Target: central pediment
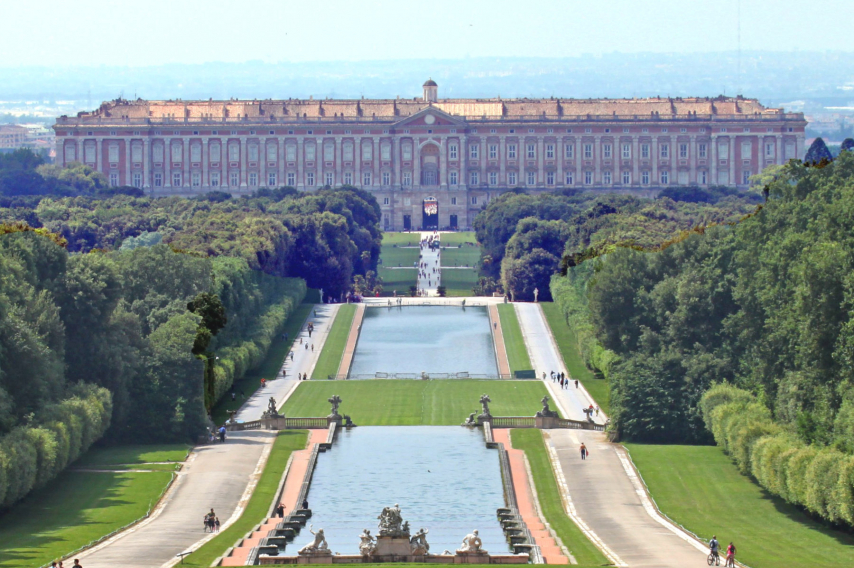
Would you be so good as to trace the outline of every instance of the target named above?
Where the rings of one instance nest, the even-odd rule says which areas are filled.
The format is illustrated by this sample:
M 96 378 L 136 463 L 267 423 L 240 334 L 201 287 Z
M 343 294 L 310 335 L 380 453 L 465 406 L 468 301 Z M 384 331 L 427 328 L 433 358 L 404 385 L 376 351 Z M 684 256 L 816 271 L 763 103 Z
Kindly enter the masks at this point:
M 460 118 L 447 113 L 431 105 L 395 123 L 396 128 L 413 126 L 428 127 L 443 126 L 464 127 L 467 125 L 466 121 Z

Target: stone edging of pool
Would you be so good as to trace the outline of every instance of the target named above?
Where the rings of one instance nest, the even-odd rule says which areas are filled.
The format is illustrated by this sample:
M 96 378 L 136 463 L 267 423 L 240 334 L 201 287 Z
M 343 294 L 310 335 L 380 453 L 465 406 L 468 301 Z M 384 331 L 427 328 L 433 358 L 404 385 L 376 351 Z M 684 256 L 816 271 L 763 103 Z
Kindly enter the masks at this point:
M 364 303 L 357 305 L 342 357 L 337 373 L 336 378 L 347 378 L 349 374 L 361 330 L 366 307 Z
M 278 555 L 279 547 L 293 541 L 312 514 L 310 510 L 299 507 L 307 497 L 319 453 L 332 448 L 338 425 L 333 423 L 326 434 L 320 429 L 311 430 L 307 448 L 293 453 L 285 472 L 276 497 L 269 509 L 273 516 L 277 503 L 285 505 L 284 518 L 272 516 L 260 523 L 213 565 L 230 566 L 282 564 L 352 564 L 365 562 L 363 555 L 324 554 L 285 556 Z M 545 560 L 525 521 L 527 511 L 519 513 L 517 493 L 510 456 L 503 443 L 491 442 L 491 429 L 488 423 L 484 425 L 485 445 L 498 451 L 506 506 L 497 510 L 497 516 L 508 541 L 514 549 L 513 554 L 463 553 L 437 555 L 397 556 L 386 558 L 371 558 L 372 562 L 410 562 L 445 564 L 543 564 Z M 514 474 L 523 488 L 528 488 L 530 481 L 523 470 Z M 550 555 L 558 563 L 570 563 L 565 556 Z M 560 545 L 553 540 L 548 546 L 549 551 L 560 550 Z M 531 502 L 526 494 L 525 503 Z

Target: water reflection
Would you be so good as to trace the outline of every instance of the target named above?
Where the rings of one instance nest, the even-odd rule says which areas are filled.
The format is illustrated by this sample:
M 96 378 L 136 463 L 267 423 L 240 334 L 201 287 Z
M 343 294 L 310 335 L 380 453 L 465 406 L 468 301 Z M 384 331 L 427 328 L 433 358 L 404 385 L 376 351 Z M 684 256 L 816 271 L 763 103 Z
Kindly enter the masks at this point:
M 493 376 L 497 374 L 497 369 L 488 315 L 486 307 L 422 306 L 409 306 L 386 308 L 370 308 L 366 310 L 350 373 L 352 379 L 358 375 L 372 375 L 377 372 L 394 373 L 450 373 L 467 372 L 474 376 Z
M 377 518 L 383 507 L 399 503 L 404 521 L 409 521 L 413 533 L 422 527 L 429 529 L 430 552 L 436 554 L 459 547 L 463 537 L 474 529 L 479 529 L 486 551 L 507 552 L 508 548 L 496 516 L 496 509 L 505 505 L 497 450 L 486 449 L 480 431 L 454 426 L 390 426 L 386 427 L 359 427 L 350 431 L 342 431 L 332 450 L 319 455 L 308 498 L 313 517 L 310 521 L 316 528 L 323 528 L 332 552 L 358 553 L 359 534 L 366 527 L 376 536 Z M 311 536 L 305 531 L 296 540 L 300 547 Z

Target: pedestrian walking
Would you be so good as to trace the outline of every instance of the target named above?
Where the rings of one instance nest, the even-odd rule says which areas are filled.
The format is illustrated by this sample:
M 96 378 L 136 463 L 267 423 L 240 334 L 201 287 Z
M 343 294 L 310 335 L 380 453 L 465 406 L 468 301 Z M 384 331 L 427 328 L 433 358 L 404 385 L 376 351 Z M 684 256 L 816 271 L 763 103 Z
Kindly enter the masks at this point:
M 302 509 L 304 510 L 308 510 L 309 508 L 309 504 L 306 498 L 303 502 L 302 505 Z
M 265 387 L 266 383 L 266 379 L 265 378 L 261 378 L 260 380 L 260 384 L 261 388 Z
M 220 442 L 223 443 L 225 442 L 226 434 L 226 430 L 225 426 L 221 426 L 219 430 L 219 434 Z
M 214 523 L 215 527 L 215 531 L 217 534 L 220 530 L 220 522 L 218 518 L 219 517 L 216 517 Z
M 73 568 L 82 568 L 82 565 L 81 565 L 79 560 L 77 559 L 74 560 Z
M 586 458 L 589 454 L 589 452 L 584 443 L 581 443 L 580 449 L 581 457 L 582 460 L 586 460 Z
M 599 412 L 599 408 L 597 405 L 595 408 L 595 414 L 598 418 Z
M 577 389 L 579 385 L 579 383 L 577 379 L 573 382 L 575 383 L 575 388 Z
M 236 400 L 236 394 L 233 390 L 231 393 L 231 400 L 234 401 Z
M 312 343 L 311 346 L 311 351 L 314 352 L 314 348 Z
M 283 504 L 280 503 L 276 509 L 276 513 L 279 518 L 283 518 L 284 514 L 284 508 Z

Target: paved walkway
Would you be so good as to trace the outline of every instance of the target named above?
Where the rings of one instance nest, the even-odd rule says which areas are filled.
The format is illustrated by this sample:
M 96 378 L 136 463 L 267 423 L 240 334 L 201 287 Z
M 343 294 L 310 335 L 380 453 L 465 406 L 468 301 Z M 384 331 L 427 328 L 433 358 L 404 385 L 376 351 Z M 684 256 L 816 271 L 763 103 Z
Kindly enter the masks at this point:
M 587 420 L 583 409 L 596 404 L 581 384 L 576 388 L 572 382 L 567 389 L 561 389 L 559 383 L 553 383 L 549 376 L 551 372 L 565 372 L 567 377 L 571 378 L 565 367 L 539 303 L 513 303 L 532 365 L 536 371 L 538 378 L 542 378 L 544 371 L 546 375 L 545 383 L 556 403 L 561 409 L 566 417 L 575 420 Z M 604 424 L 607 418 L 601 410 L 599 415 L 593 417 L 597 423 Z
M 537 501 L 532 490 L 533 480 L 529 478 L 524 451 L 512 448 L 509 429 L 497 429 L 492 431 L 495 442 L 502 443 L 507 451 L 509 458 L 512 478 L 519 512 L 523 519 L 535 542 L 539 547 L 545 563 L 550 564 L 570 564 L 569 560 L 542 521 L 535 506 Z
M 498 372 L 500 376 L 505 376 L 511 374 L 507 352 L 503 336 L 503 330 L 501 325 L 499 313 L 497 308 L 497 304 L 492 304 L 488 306 L 488 311 L 493 337 L 493 341 L 496 357 Z
M 418 290 L 427 292 L 427 296 L 438 296 L 436 289 L 441 284 L 440 253 L 440 249 L 432 250 L 425 244 L 421 251 L 421 263 L 424 263 L 425 267 L 419 270 L 419 277 L 417 282 Z M 434 236 L 433 232 L 422 232 L 420 237 L 423 242 L 431 236 Z M 424 275 L 420 275 L 423 270 Z M 435 268 L 436 272 L 432 272 Z
M 625 451 L 620 445 L 609 443 L 602 432 L 575 430 L 549 430 L 547 434 L 547 444 L 562 473 L 559 479 L 561 490 L 569 494 L 576 513 L 616 558 L 616 563 L 633 567 L 679 568 L 704 565 L 707 552 L 704 546 L 651 512 L 652 505 L 635 475 L 629 464 L 620 458 Z M 579 448 L 582 441 L 591 453 L 587 460 L 581 461 Z
M 365 311 L 366 305 L 362 303 L 356 305 L 356 311 L 354 315 L 348 335 L 347 341 L 344 349 L 337 373 L 338 378 L 344 379 L 348 376 L 357 344 Z
M 276 433 L 262 430 L 230 432 L 225 444 L 215 444 L 196 447 L 159 507 L 149 518 L 92 549 L 75 555 L 86 568 L 154 568 L 174 563 L 178 553 L 193 549 L 205 536 L 202 523 L 204 514 L 213 507 L 224 528 L 241 513 L 266 463 Z M 339 305 L 316 305 L 308 320 L 314 322 L 314 331 L 310 340 L 304 324 L 294 346 L 294 359 L 285 364 L 286 377 L 270 381 L 245 402 L 235 417 L 240 421 L 258 420 L 267 408 L 270 396 L 274 396 L 280 409 L 299 384 L 296 373 L 312 373 Z M 314 344 L 314 350 L 303 348 L 307 341 Z M 300 337 L 303 341 L 302 349 L 299 343 Z

